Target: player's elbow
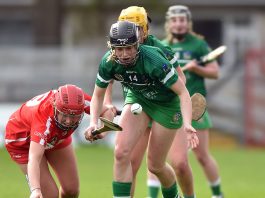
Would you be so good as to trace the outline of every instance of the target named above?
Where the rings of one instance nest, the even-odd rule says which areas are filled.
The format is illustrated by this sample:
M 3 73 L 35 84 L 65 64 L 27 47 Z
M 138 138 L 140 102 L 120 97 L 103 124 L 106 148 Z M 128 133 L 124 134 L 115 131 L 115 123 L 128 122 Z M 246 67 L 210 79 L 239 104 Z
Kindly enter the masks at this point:
M 219 77 L 219 69 L 216 69 L 209 71 L 209 75 L 208 78 L 214 79 L 218 79 Z
M 219 72 L 217 72 L 213 74 L 212 79 L 218 79 L 219 77 Z
M 217 62 L 212 62 L 211 64 L 210 62 L 208 66 L 207 64 L 208 78 L 213 79 L 218 79 L 219 77 L 219 72 L 220 74 L 219 70 L 220 70 L 218 65 Z

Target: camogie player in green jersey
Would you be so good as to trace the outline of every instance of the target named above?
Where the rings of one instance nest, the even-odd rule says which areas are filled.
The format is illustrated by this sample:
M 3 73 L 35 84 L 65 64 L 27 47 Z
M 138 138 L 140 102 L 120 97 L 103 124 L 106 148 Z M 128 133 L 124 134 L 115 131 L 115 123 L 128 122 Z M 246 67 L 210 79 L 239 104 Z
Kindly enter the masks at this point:
M 147 127 L 149 122 L 153 120 L 151 134 L 148 147 L 148 169 L 159 178 L 162 186 L 162 193 L 165 198 L 169 198 L 178 197 L 177 188 L 173 169 L 166 162 L 167 155 L 175 135 L 179 128 L 183 127 L 187 134 L 187 140 L 190 147 L 195 148 L 198 144 L 196 132 L 191 125 L 191 102 L 189 94 L 184 84 L 162 51 L 157 48 L 143 45 L 139 45 L 138 35 L 138 31 L 135 24 L 127 21 L 121 21 L 112 25 L 110 31 L 110 42 L 111 50 L 105 54 L 101 61 L 97 75 L 96 84 L 91 102 L 91 122 L 85 133 L 86 139 L 92 141 L 96 138 L 90 133 L 97 128 L 98 120 L 107 86 L 112 79 L 119 81 L 129 90 L 126 96 L 125 103 L 119 122 L 123 130 L 117 134 L 114 155 L 114 172 L 113 191 L 114 197 L 131 197 L 131 186 L 133 178 L 133 173 L 131 162 L 131 153 Z M 144 111 L 138 115 L 131 114 L 130 108 L 133 103 L 139 103 L 142 107 Z
M 127 8 L 122 10 L 119 17 L 118 21 L 128 21 L 132 22 L 136 24 L 139 30 L 139 37 L 140 43 L 145 45 L 157 47 L 162 50 L 170 62 L 176 69 L 181 79 L 186 83 L 186 79 L 178 63 L 175 54 L 171 49 L 154 36 L 148 33 L 149 29 L 149 23 L 152 20 L 149 18 L 145 8 L 136 6 L 131 6 Z M 184 198 L 193 198 L 195 195 L 193 187 L 193 178 L 191 168 L 188 162 L 188 154 L 186 136 L 186 132 L 183 130 L 179 130 L 175 137 L 174 143 L 176 151 L 178 152 L 174 152 L 174 155 L 178 155 L 172 160 L 179 160 L 181 163 L 173 163 L 177 165 L 174 167 L 176 176 L 177 176 Z M 134 177 L 134 181 L 132 186 L 132 190 L 131 194 L 133 195 L 134 192 L 135 180 L 137 172 L 139 169 L 145 152 L 148 144 L 149 136 L 151 132 L 151 126 L 149 126 L 143 136 L 137 144 L 131 156 L 131 160 L 133 171 Z M 159 193 L 160 183 L 156 176 L 148 172 L 148 178 L 147 182 L 148 188 L 148 197 L 153 198 L 157 198 Z M 178 147 L 176 150 L 177 145 Z
M 169 8 L 166 14 L 166 21 L 165 28 L 166 26 L 167 37 L 164 41 L 165 44 L 169 45 L 178 57 L 178 61 L 181 67 L 185 67 L 188 70 L 184 72 L 186 76 L 186 85 L 190 95 L 192 95 L 197 92 L 205 96 L 207 92 L 206 91 L 204 79 L 207 78 L 214 79 L 218 79 L 219 68 L 218 63 L 215 61 L 208 62 L 202 65 L 197 64 L 200 58 L 209 53 L 210 49 L 208 45 L 204 39 L 196 34 L 192 30 L 192 19 L 190 10 L 185 6 L 177 5 L 169 7 Z M 223 198 L 220 186 L 220 176 L 219 176 L 217 164 L 213 157 L 208 150 L 209 143 L 209 129 L 213 126 L 208 113 L 207 110 L 203 117 L 197 121 L 192 121 L 192 126 L 197 130 L 200 143 L 198 147 L 193 150 L 210 184 L 212 191 L 212 198 Z
M 148 15 L 144 7 L 132 6 L 122 10 L 119 16 L 118 21 L 129 21 L 135 23 L 139 29 L 139 39 L 140 43 L 145 45 L 157 47 L 162 50 L 170 62 L 176 69 L 180 78 L 186 83 L 186 79 L 174 55 L 174 53 L 169 46 L 167 46 L 164 44 L 158 39 L 153 35 L 149 34 L 149 22 L 151 22 L 151 19 Z

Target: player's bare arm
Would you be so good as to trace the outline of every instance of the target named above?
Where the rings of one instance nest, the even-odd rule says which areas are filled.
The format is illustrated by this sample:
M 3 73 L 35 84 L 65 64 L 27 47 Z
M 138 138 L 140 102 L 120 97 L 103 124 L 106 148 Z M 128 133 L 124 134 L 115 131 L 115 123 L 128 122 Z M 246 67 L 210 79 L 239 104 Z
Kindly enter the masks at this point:
M 182 79 L 179 78 L 171 87 L 172 90 L 179 95 L 181 106 L 182 113 L 183 119 L 183 125 L 184 129 L 187 133 L 188 144 L 190 148 L 195 148 L 200 143 L 196 134 L 196 130 L 191 126 L 192 114 L 192 108 L 191 101 L 189 93 L 186 88 L 182 80 Z
M 102 110 L 103 103 L 106 90 L 106 88 L 100 88 L 100 87 L 96 85 L 95 87 L 91 101 L 91 119 L 90 126 L 95 125 L 93 126 L 97 126 L 98 119 L 100 114 Z
M 176 69 L 177 72 L 179 77 L 181 78 L 184 84 L 186 84 L 186 77 L 182 70 L 180 66 L 179 65 Z
M 112 89 L 114 81 L 113 80 L 111 81 L 110 82 L 106 90 L 104 98 L 102 113 L 103 113 L 107 110 L 110 110 L 114 115 L 115 117 L 117 114 L 117 108 L 113 105 L 112 96 Z
M 191 61 L 184 66 L 186 71 L 187 70 L 196 73 L 196 74 L 201 76 L 205 78 L 216 79 L 218 78 L 219 74 L 219 66 L 217 62 L 215 61 L 208 63 L 204 66 L 199 65 L 197 61 L 196 60 L 192 60 L 194 61 Z
M 44 146 L 41 145 L 35 142 L 31 141 L 30 145 L 29 154 L 29 160 L 27 170 L 29 180 L 30 188 L 32 194 L 31 197 L 42 197 L 41 194 L 40 175 L 40 166 L 41 160 L 43 156 L 45 149 L 44 151 Z
M 104 104 L 109 105 L 107 104 L 112 104 L 113 103 L 112 98 L 112 92 L 113 88 L 112 90 L 113 86 L 114 80 L 111 80 L 106 90 L 104 100 Z
M 103 138 L 103 134 L 99 134 L 95 136 L 93 136 L 91 132 L 96 129 L 97 129 L 97 125 L 99 117 L 102 111 L 103 104 L 105 92 L 106 92 L 106 88 L 100 88 L 100 87 L 96 85 L 95 87 L 91 101 L 90 118 L 90 126 L 86 129 L 85 134 L 85 138 L 89 141 L 94 141 L 95 139 L 99 139 Z

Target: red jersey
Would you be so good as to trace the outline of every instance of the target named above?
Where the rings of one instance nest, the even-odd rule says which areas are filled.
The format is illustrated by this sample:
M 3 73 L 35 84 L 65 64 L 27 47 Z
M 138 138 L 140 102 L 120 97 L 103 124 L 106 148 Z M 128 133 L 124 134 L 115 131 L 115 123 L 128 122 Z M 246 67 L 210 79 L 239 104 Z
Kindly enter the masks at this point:
M 59 128 L 56 124 L 54 117 L 54 110 L 52 101 L 57 90 L 53 90 L 46 93 L 37 96 L 23 104 L 17 111 L 12 114 L 10 118 L 6 127 L 5 143 L 10 149 L 17 150 L 25 149 L 28 150 L 30 145 L 30 140 L 40 144 L 44 146 L 46 150 L 54 147 L 62 142 L 67 138 L 71 138 L 71 134 L 76 130 L 73 129 L 66 131 Z M 85 100 L 85 113 L 90 114 L 90 105 L 91 97 L 84 92 Z

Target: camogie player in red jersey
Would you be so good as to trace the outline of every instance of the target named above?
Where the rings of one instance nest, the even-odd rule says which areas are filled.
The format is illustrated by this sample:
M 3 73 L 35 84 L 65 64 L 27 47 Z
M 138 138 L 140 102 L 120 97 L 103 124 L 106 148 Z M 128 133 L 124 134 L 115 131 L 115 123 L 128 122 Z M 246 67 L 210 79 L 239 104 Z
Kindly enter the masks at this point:
M 17 111 L 12 114 L 6 126 L 5 145 L 11 157 L 18 165 L 27 178 L 31 193 L 30 198 L 57 197 L 70 198 L 78 197 L 79 193 L 79 179 L 76 160 L 73 147 L 71 144 L 72 140 L 71 136 L 79 125 L 83 117 L 84 112 L 90 114 L 90 103 L 91 97 L 83 92 L 81 88 L 70 84 L 59 87 L 59 90 L 52 90 L 46 93 L 37 96 L 23 104 Z M 60 191 L 58 188 L 48 168 L 48 164 L 52 167 L 56 174 L 60 183 Z M 114 115 L 111 108 L 103 107 L 104 116 L 112 120 Z M 101 136 L 96 137 L 101 138 Z

